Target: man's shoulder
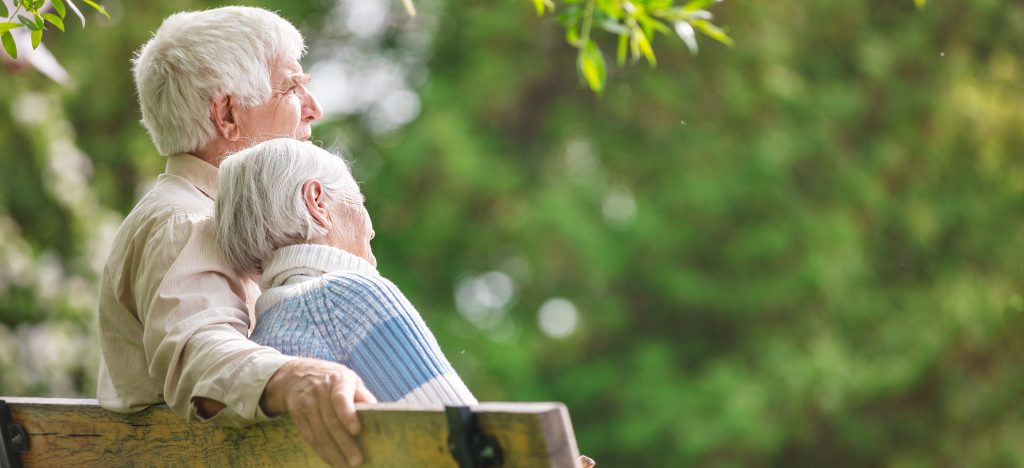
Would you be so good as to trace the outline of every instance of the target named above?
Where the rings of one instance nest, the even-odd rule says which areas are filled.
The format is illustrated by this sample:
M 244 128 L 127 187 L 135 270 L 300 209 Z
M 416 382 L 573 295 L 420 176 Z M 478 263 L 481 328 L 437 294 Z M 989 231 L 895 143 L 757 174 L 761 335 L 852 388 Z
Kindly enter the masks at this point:
M 192 186 L 186 187 L 179 178 L 165 174 L 160 176 L 155 186 L 141 198 L 119 227 L 114 239 L 108 264 L 118 264 L 145 251 L 155 254 L 155 250 L 179 250 L 188 239 L 194 235 L 198 225 L 212 219 L 214 209 L 213 202 Z
M 181 177 L 163 173 L 157 180 L 156 184 L 143 196 L 129 215 L 129 218 L 135 217 L 144 218 L 169 218 L 177 216 L 183 219 L 200 219 L 212 216 L 214 208 L 214 202 L 193 185 Z
M 152 229 L 162 226 L 178 224 L 193 224 L 213 216 L 214 208 L 213 201 L 205 196 L 191 185 L 177 177 L 165 174 L 160 176 L 155 186 L 142 197 L 125 219 L 120 227 L 121 231 L 128 231 L 132 237 L 136 236 L 139 230 L 147 228 Z

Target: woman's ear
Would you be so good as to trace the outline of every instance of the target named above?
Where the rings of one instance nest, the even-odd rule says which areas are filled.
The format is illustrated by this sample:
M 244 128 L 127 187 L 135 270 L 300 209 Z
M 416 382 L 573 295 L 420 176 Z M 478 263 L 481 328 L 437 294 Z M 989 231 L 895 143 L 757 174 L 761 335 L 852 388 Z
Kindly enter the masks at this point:
M 209 104 L 211 119 L 216 131 L 220 136 L 229 141 L 238 141 L 241 137 L 241 128 L 238 123 L 237 118 L 237 101 L 231 96 L 226 94 L 213 98 Z
M 331 229 L 332 227 L 329 210 L 327 204 L 326 195 L 322 185 L 317 179 L 310 179 L 305 182 L 302 187 L 302 197 L 305 205 L 311 217 L 321 226 L 327 229 Z

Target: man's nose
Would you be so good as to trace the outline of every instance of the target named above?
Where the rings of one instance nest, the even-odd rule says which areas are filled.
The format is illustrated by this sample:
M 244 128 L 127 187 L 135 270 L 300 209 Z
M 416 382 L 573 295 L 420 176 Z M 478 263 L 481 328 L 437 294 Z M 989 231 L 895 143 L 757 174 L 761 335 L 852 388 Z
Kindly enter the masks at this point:
M 307 90 L 305 94 L 306 98 L 303 103 L 303 111 L 302 120 L 305 122 L 312 122 L 321 119 L 323 115 L 322 109 L 319 103 L 313 94 Z

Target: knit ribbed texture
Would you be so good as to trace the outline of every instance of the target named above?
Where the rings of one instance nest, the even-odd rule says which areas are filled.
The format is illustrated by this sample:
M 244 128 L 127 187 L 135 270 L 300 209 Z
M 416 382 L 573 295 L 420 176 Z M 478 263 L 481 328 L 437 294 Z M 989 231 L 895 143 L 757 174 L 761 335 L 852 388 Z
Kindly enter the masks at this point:
M 250 338 L 258 343 L 276 348 L 289 355 L 317 358 L 341 363 L 353 369 L 381 403 L 399 401 L 423 404 L 471 405 L 478 403 L 443 354 L 434 337 L 415 309 L 393 283 L 378 275 L 371 265 L 358 257 L 332 247 L 304 244 L 280 249 L 265 266 L 262 283 L 270 287 L 257 305 L 258 315 L 257 326 Z

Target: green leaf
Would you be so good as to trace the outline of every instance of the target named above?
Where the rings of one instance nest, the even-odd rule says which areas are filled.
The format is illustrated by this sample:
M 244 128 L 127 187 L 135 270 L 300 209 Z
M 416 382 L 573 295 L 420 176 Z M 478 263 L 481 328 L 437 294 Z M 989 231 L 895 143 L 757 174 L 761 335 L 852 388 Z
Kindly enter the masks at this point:
M 4 22 L 0 23 L 0 32 L 4 32 L 15 29 L 21 27 L 22 27 L 22 25 L 17 23 L 11 22 Z M 0 3 L 2 3 L 2 0 L 0 0 Z
M 102 7 L 91 0 L 82 0 L 83 2 L 92 7 L 105 16 L 109 21 L 110 17 L 109 15 Z
M 686 45 L 692 54 L 698 54 L 698 46 L 695 35 L 695 30 L 690 24 L 685 21 L 680 21 L 675 24 L 675 29 L 679 37 Z
M 27 9 L 31 9 L 34 2 L 34 0 L 21 0 L 17 3 L 20 3 L 23 8 Z
M 606 20 L 619 21 L 627 15 L 623 8 L 622 0 L 596 0 L 595 6 L 596 10 L 595 17 Z
M 580 47 L 580 39 L 578 30 L 574 25 L 570 25 L 566 30 L 566 34 L 565 38 L 568 43 L 574 47 Z
M 619 66 L 624 65 L 626 60 L 628 48 L 629 34 L 622 34 L 624 35 L 619 35 L 617 55 L 617 62 Z
M 9 11 L 7 7 L 5 2 L 2 0 L 0 0 L 0 17 L 5 18 L 9 17 Z
M 31 32 L 31 38 L 32 48 L 35 49 L 40 45 L 43 31 L 41 30 L 36 30 Z
M 629 30 L 626 26 L 616 21 L 609 19 L 603 19 L 597 22 L 597 24 L 600 28 L 611 33 L 618 35 L 628 34 Z
M 53 5 L 55 10 L 62 20 L 66 15 L 66 8 L 62 0 L 51 0 L 52 5 Z
M 657 62 L 649 40 L 642 30 L 638 29 L 634 29 L 632 35 L 632 46 L 634 58 L 635 57 L 642 54 L 652 66 L 656 66 Z
M 920 9 L 920 8 L 924 8 L 926 5 L 926 0 L 914 0 L 916 6 Z
M 721 0 L 694 0 L 684 5 L 684 11 L 695 11 L 705 9 L 712 5 L 717 3 Z
M 73 0 L 64 0 L 66 4 L 75 14 L 80 20 L 83 27 L 85 26 L 86 22 L 85 16 L 82 13 L 78 7 L 74 4 Z
M 657 19 L 648 16 L 645 16 L 637 18 L 643 26 L 646 33 L 649 37 L 654 37 L 654 32 L 660 32 L 664 34 L 671 34 L 671 29 Z
M 3 31 L 5 32 L 0 33 L 0 41 L 2 41 L 3 47 L 10 57 L 17 59 L 17 50 L 15 42 L 12 34 L 8 31 Z
M 689 23 L 704 34 L 730 47 L 734 45 L 733 41 L 725 32 L 709 22 L 702 20 L 697 20 Z
M 542 16 L 546 10 L 555 11 L 555 5 L 552 0 L 533 0 L 534 5 L 537 12 L 538 16 Z
M 29 29 L 34 31 L 40 29 L 38 25 L 33 21 L 23 16 L 18 15 L 18 19 L 23 25 Z
M 58 16 L 51 13 L 45 13 L 41 16 L 46 20 L 58 28 L 61 32 L 65 31 L 62 19 Z
M 602 91 L 606 77 L 606 65 L 602 54 L 599 48 L 592 40 L 588 40 L 586 44 L 580 49 L 578 57 L 578 68 L 581 74 L 592 91 L 599 93 Z
M 43 19 L 38 12 L 34 12 L 34 17 L 36 25 L 37 25 L 39 30 L 44 30 L 45 28 L 45 24 Z
M 567 27 L 576 27 L 575 25 L 579 24 L 582 18 L 583 10 L 577 6 L 570 6 L 562 9 L 555 17 L 555 19 L 562 23 Z

